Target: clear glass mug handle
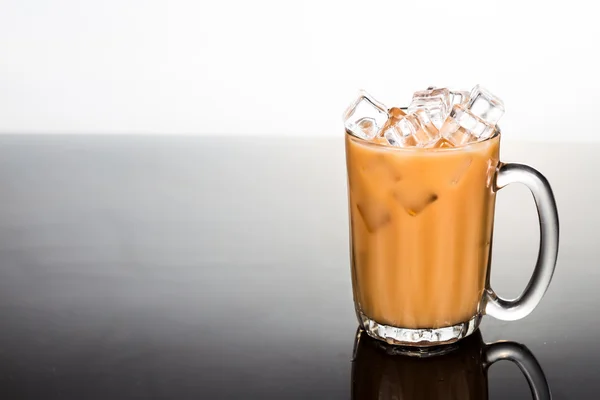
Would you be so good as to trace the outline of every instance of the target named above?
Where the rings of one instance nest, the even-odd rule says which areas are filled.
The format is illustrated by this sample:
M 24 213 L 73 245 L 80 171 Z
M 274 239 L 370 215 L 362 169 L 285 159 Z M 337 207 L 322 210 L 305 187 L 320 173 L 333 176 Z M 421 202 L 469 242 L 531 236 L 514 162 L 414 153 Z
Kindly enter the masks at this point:
M 508 300 L 500 297 L 488 286 L 485 296 L 485 313 L 498 319 L 509 321 L 521 319 L 531 313 L 539 303 L 548 288 L 554 272 L 558 254 L 559 234 L 559 227 L 557 207 L 552 190 L 546 178 L 539 172 L 533 168 L 523 164 L 510 163 L 501 165 L 496 175 L 495 190 L 498 190 L 512 183 L 521 183 L 528 187 L 532 194 L 537 208 L 540 226 L 540 243 L 538 257 L 533 274 L 525 289 L 520 296 L 513 300 Z
M 513 342 L 497 342 L 486 346 L 484 351 L 485 363 L 485 368 L 488 368 L 497 361 L 504 360 L 509 360 L 515 363 L 520 369 L 526 378 L 534 400 L 548 400 L 552 398 L 550 389 L 542 369 L 540 365 L 532 353 L 523 345 Z

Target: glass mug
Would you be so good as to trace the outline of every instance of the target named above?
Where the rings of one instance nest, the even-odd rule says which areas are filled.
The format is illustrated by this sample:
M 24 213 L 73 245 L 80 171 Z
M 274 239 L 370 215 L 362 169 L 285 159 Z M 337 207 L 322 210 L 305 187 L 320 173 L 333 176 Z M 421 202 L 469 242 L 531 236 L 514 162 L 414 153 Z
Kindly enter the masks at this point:
M 528 383 L 533 399 L 540 400 L 551 399 L 551 392 L 542 369 L 535 357 L 526 347 L 519 343 L 504 341 L 487 344 L 483 342 L 481 335 L 478 331 L 467 339 L 451 346 L 457 346 L 452 351 L 433 357 L 420 358 L 396 353 L 397 346 L 390 346 L 370 338 L 363 332 L 359 332 L 355 340 L 353 357 L 351 398 L 363 400 L 375 399 L 380 400 L 391 399 L 423 399 L 440 400 L 444 399 L 481 400 L 488 398 L 488 382 L 487 371 L 492 364 L 501 360 L 509 360 L 515 363 L 522 371 Z
M 499 162 L 500 130 L 496 131 L 491 138 L 462 147 L 429 149 L 394 147 L 364 140 L 346 132 L 345 138 L 348 181 L 350 223 L 351 271 L 354 303 L 360 326 L 371 336 L 389 343 L 410 346 L 431 346 L 454 342 L 471 334 L 478 328 L 482 315 L 486 314 L 502 320 L 515 320 L 525 317 L 537 306 L 548 287 L 554 272 L 558 251 L 559 231 L 558 216 L 554 196 L 547 180 L 537 170 L 522 164 Z M 540 248 L 534 272 L 524 292 L 516 300 L 506 300 L 496 295 L 489 282 L 495 200 L 497 190 L 516 182 L 526 185 L 530 190 L 536 203 L 540 225 Z

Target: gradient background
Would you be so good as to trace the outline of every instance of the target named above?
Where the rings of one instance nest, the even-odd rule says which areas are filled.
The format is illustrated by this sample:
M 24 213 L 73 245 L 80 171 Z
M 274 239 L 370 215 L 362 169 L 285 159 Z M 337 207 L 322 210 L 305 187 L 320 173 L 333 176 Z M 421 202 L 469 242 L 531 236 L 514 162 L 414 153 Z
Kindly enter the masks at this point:
M 386 104 L 407 104 L 413 91 L 432 85 L 469 89 L 479 82 L 505 100 L 507 113 L 502 122 L 505 138 L 528 140 L 599 140 L 595 130 L 600 84 L 600 60 L 596 53 L 600 29 L 594 7 L 587 1 L 486 1 L 470 0 L 392 1 L 277 1 L 107 0 L 99 2 L 72 0 L 0 0 L 0 132 L 117 133 L 142 133 L 338 135 L 341 112 L 362 87 Z
M 556 399 L 595 399 L 600 389 L 598 262 L 598 194 L 592 189 L 597 179 L 599 145 L 596 125 L 599 88 L 597 46 L 600 30 L 593 6 L 584 1 L 324 1 L 280 2 L 267 0 L 226 2 L 146 0 L 87 2 L 71 0 L 0 0 L 0 397 L 12 399 L 199 398 L 349 398 L 351 383 L 351 354 L 356 324 L 350 287 L 346 185 L 341 113 L 361 87 L 388 104 L 406 104 L 412 91 L 431 85 L 469 88 L 479 82 L 504 99 L 502 160 L 528 162 L 546 175 L 555 190 L 561 221 L 561 244 L 555 279 L 539 307 L 528 317 L 512 324 L 485 317 L 481 331 L 485 341 L 510 340 L 526 344 L 540 361 Z M 504 297 L 516 297 L 530 278 L 539 242 L 536 210 L 527 189 L 512 185 L 498 195 L 492 277 L 495 290 Z M 530 399 L 522 374 L 511 363 L 497 363 L 489 370 L 491 399 Z
M 228 138 L 166 136 L 0 135 L 0 316 L 0 397 L 11 399 L 204 398 L 350 398 L 353 337 L 357 324 L 352 302 L 348 241 L 347 200 L 343 138 L 285 138 L 276 142 L 270 137 L 237 138 L 233 144 Z M 595 399 L 600 391 L 598 337 L 600 323 L 597 262 L 600 254 L 595 233 L 600 223 L 596 196 L 587 186 L 597 175 L 599 146 L 583 144 L 518 144 L 503 141 L 503 161 L 524 161 L 542 170 L 554 187 L 561 220 L 560 254 L 552 284 L 537 309 L 522 321 L 504 322 L 486 316 L 481 327 L 484 341 L 509 340 L 525 344 L 539 360 L 556 399 Z M 500 296 L 517 297 L 531 276 L 539 242 L 537 218 L 531 195 L 519 184 L 501 189 L 497 201 L 491 283 Z M 490 367 L 490 399 L 531 399 L 524 377 L 513 363 L 500 362 Z

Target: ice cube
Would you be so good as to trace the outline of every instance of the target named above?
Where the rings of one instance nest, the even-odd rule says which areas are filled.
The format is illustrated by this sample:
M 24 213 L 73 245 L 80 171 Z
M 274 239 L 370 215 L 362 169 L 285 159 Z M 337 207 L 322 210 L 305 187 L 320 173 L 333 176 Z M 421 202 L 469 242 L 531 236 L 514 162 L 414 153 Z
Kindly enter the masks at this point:
M 406 113 L 401 109 L 396 107 L 391 107 L 388 111 L 389 118 L 388 119 L 382 128 L 379 136 L 383 137 L 385 132 L 389 127 L 394 125 L 399 122 L 399 120 L 405 117 Z
M 446 88 L 435 88 L 414 92 L 411 103 L 408 108 L 408 113 L 410 114 L 421 109 L 428 111 L 430 117 L 433 123 L 438 129 L 441 127 L 449 112 L 451 107 L 451 100 L 450 91 Z
M 402 118 L 395 123 L 388 126 L 382 131 L 382 134 L 390 145 L 401 147 L 406 147 L 415 146 L 416 142 L 414 136 L 416 129 L 411 122 L 413 119 Z
M 396 107 L 393 107 L 388 110 L 388 115 L 389 113 L 390 120 L 396 119 L 397 120 L 402 118 L 407 115 L 405 111 L 401 109 Z
M 457 165 L 453 168 L 451 180 L 450 184 L 454 185 L 458 184 L 460 180 L 465 174 L 471 165 L 473 160 L 472 157 L 468 156 L 458 162 L 458 165 Z
M 469 96 L 469 92 L 465 91 L 450 91 L 451 103 L 452 107 L 453 106 L 457 104 L 467 104 L 470 98 Z
M 471 92 L 469 96 L 470 100 L 466 105 L 462 104 L 455 104 L 440 131 L 441 136 L 456 146 L 459 146 L 474 141 L 484 140 L 492 136 L 496 129 L 496 124 L 504 112 L 504 106 L 502 101 L 481 86 L 477 85 Z
M 419 187 L 411 187 L 399 185 L 392 193 L 392 196 L 402 205 L 409 215 L 416 216 L 424 210 L 428 206 L 437 200 L 438 196 L 433 192 L 423 188 L 419 189 Z
M 451 148 L 455 147 L 453 144 L 443 137 L 442 137 L 437 141 L 435 142 L 429 147 L 434 148 Z
M 372 97 L 365 91 L 360 91 L 358 98 L 348 107 L 344 114 L 343 118 L 346 130 L 350 133 L 358 137 L 365 139 L 372 139 L 378 134 L 385 124 L 388 119 L 388 114 L 387 107 Z
M 370 233 L 374 233 L 376 230 L 390 222 L 391 218 L 390 214 L 385 206 L 373 199 L 370 199 L 357 203 L 357 208 L 365 224 L 367 229 Z
M 480 137 L 483 138 L 491 136 L 495 128 L 475 116 L 467 109 L 462 105 L 455 105 L 446 120 L 440 131 L 441 136 L 455 146 L 461 146 L 473 141 L 477 141 Z
M 357 131 L 361 133 L 363 138 L 366 139 L 374 138 L 377 134 L 379 130 L 378 126 L 376 125 L 376 121 L 370 118 L 362 118 L 357 121 L 356 125 Z
M 402 178 L 399 168 L 389 163 L 387 158 L 380 154 L 379 154 L 367 162 L 360 170 L 362 177 L 364 177 L 365 182 L 372 181 L 375 179 L 378 181 L 385 182 L 392 184 L 401 180 Z
M 435 125 L 429 112 L 425 110 L 418 110 L 413 113 L 413 115 L 419 123 L 419 130 L 415 133 L 416 140 L 419 146 L 426 146 L 431 143 L 436 141 L 439 137 L 439 128 Z
M 503 115 L 505 111 L 503 101 L 484 88 L 477 84 L 473 89 L 469 95 L 470 99 L 467 106 L 471 113 L 491 125 L 496 125 L 499 120 Z
M 445 169 L 448 173 L 450 185 L 454 185 L 458 184 L 470 167 L 473 161 L 472 157 L 468 155 L 470 153 L 464 153 L 465 155 L 459 159 L 454 162 L 449 162 Z M 430 148 L 440 149 L 455 148 L 454 144 L 445 138 L 443 137 L 430 146 Z
M 408 147 L 413 146 L 424 147 L 435 141 L 439 138 L 439 132 L 437 128 L 433 123 L 427 110 L 419 109 L 415 112 L 395 121 L 395 123 L 389 125 L 382 131 L 382 135 L 386 138 L 389 144 L 400 147 Z

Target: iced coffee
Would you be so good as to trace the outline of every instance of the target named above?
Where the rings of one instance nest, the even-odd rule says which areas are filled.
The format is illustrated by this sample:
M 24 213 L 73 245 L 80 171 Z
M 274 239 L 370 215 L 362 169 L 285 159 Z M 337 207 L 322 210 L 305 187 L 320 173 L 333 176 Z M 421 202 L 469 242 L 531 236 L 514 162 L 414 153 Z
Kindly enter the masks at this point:
M 499 133 L 496 123 L 504 111 L 502 101 L 478 85 L 470 92 L 431 88 L 415 93 L 408 109 L 388 108 L 363 92 L 345 113 L 351 243 L 352 279 L 355 304 L 361 324 L 388 328 L 415 329 L 432 329 L 456 326 L 478 318 L 487 277 L 490 257 L 495 198 L 494 180 L 499 161 Z

